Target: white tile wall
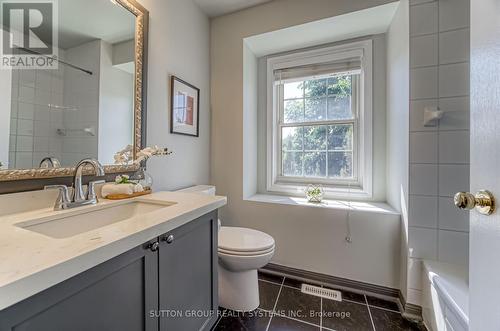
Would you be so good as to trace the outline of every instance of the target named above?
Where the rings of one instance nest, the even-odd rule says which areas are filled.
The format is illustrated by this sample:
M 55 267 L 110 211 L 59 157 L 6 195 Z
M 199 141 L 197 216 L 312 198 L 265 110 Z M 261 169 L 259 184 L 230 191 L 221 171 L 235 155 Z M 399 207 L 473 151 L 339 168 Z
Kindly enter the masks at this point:
M 439 224 L 438 226 L 440 229 L 467 232 L 469 231 L 469 213 L 460 210 L 456 208 L 451 197 L 440 197 L 438 201 L 439 209 L 438 220 L 439 218 Z
M 424 68 L 411 69 L 410 74 L 410 96 L 412 100 L 419 99 L 430 99 L 438 97 L 438 67 L 426 67 Z
M 17 121 L 17 134 L 20 135 L 26 135 L 33 136 L 34 131 L 33 120 L 19 119 Z
M 427 259 L 436 259 L 438 255 L 437 240 L 438 230 L 434 229 L 423 228 L 413 227 L 409 227 L 409 256 L 414 258 Z
M 429 163 L 433 164 L 437 162 L 438 158 L 438 136 L 437 132 L 415 132 L 410 134 L 410 162 L 415 163 Z
M 9 142 L 9 151 L 11 152 L 16 150 L 16 146 L 17 136 L 15 135 L 10 135 Z
M 438 166 L 431 164 L 410 164 L 410 195 L 420 195 L 437 196 L 438 190 Z M 411 219 L 410 222 L 411 225 Z
M 442 31 L 469 27 L 470 15 L 470 0 L 439 0 L 439 30 Z
M 23 119 L 28 119 L 33 120 L 34 118 L 34 114 L 35 108 L 34 104 L 30 103 L 19 102 L 18 105 L 18 113 L 17 117 Z
M 63 165 L 71 165 L 80 159 L 88 156 L 97 157 L 97 138 L 76 132 L 63 136 L 57 135 L 57 129 L 63 129 L 67 127 L 78 129 L 89 126 L 95 127 L 97 132 L 98 112 L 98 100 L 99 55 L 97 43 L 88 49 L 94 49 L 92 54 L 82 48 L 73 53 L 72 61 L 94 71 L 95 75 L 91 76 L 72 70 L 67 70 L 65 66 L 60 66 L 58 70 L 19 70 L 13 71 L 12 107 L 11 132 L 14 138 L 11 142 L 11 159 L 14 166 L 29 168 L 38 165 L 40 160 L 47 155 L 57 157 L 62 160 L 63 156 L 62 152 L 66 149 L 66 157 L 71 163 L 63 162 Z M 49 107 L 49 104 L 64 106 L 78 107 L 77 111 L 62 111 Z M 61 51 L 60 56 L 65 57 L 65 51 Z M 64 95 L 69 95 L 66 101 Z M 72 90 L 68 86 L 77 88 Z M 66 138 L 72 141 L 65 142 Z
M 448 97 L 465 96 L 469 94 L 469 63 L 459 63 L 457 64 L 441 65 L 439 68 L 439 95 L 441 98 Z
M 30 87 L 34 88 L 35 86 L 36 77 L 35 72 L 34 70 L 20 70 L 19 73 L 19 84 L 22 86 Z
M 439 196 L 446 197 L 453 197 L 456 192 L 465 191 L 469 191 L 469 165 L 439 165 Z
M 469 191 L 469 120 L 469 12 L 470 0 L 410 0 L 410 82 L 411 86 L 410 115 L 410 192 L 408 212 L 409 224 L 408 236 L 409 250 L 407 301 L 419 305 L 421 298 L 420 284 L 421 274 L 421 259 L 435 259 L 446 262 L 466 265 L 468 261 L 468 240 L 469 214 L 459 210 L 453 205 L 452 197 L 457 191 Z M 425 106 L 437 106 L 446 113 L 436 126 L 423 127 L 423 112 Z
M 16 152 L 32 152 L 33 150 L 33 136 L 18 136 L 17 139 L 16 148 Z
M 421 290 L 422 288 L 422 272 L 423 268 L 422 259 L 410 258 L 408 262 L 408 266 L 410 271 L 409 274 L 408 284 L 409 288 L 417 290 Z
M 411 7 L 410 14 L 410 36 L 414 36 L 419 35 L 436 33 L 438 30 L 438 4 L 434 2 L 416 5 Z
M 31 87 L 24 86 L 20 86 L 19 89 L 19 95 L 18 100 L 20 101 L 29 102 L 33 102 L 35 98 L 35 89 Z
M 409 206 L 409 217 L 412 221 L 413 226 L 432 228 L 437 229 L 438 223 L 438 201 L 435 197 L 429 196 L 418 196 L 414 195 L 410 197 Z
M 44 121 L 49 122 L 50 120 L 50 112 L 48 106 L 40 105 L 35 105 L 34 118 L 35 121 Z
M 411 61 L 410 66 L 413 68 L 424 66 L 434 66 L 438 64 L 438 36 L 435 34 L 413 37 L 412 37 L 410 41 L 412 54 L 411 55 Z
M 439 63 L 442 64 L 465 62 L 469 61 L 470 46 L 469 41 L 469 29 L 461 29 L 459 30 L 455 30 L 444 32 L 439 34 Z
M 34 142 L 34 152 L 45 152 L 47 155 L 49 152 L 49 138 L 47 137 L 37 137 Z
M 457 97 L 455 98 L 444 98 L 439 100 L 439 108 L 445 112 L 445 116 L 439 121 L 439 130 L 469 130 L 469 112 L 470 104 L 469 97 Z
M 29 169 L 32 167 L 33 159 L 33 153 L 31 152 L 16 152 L 16 167 L 22 169 Z
M 439 163 L 442 164 L 448 163 L 453 164 L 468 164 L 470 159 L 469 154 L 470 150 L 469 145 L 470 135 L 469 131 L 462 130 L 460 131 L 443 131 L 439 132 Z
M 439 238 L 438 259 L 443 262 L 456 264 L 463 265 L 468 265 L 469 247 L 469 236 L 467 232 L 459 232 L 453 231 L 439 230 Z
M 14 101 L 11 106 L 11 118 L 17 118 L 18 116 L 18 103 Z M 11 100 L 17 100 L 17 96 L 14 96 L 16 97 Z
M 35 121 L 34 124 L 34 135 L 37 137 L 47 137 L 51 136 L 52 132 L 50 130 L 50 122 L 40 121 Z

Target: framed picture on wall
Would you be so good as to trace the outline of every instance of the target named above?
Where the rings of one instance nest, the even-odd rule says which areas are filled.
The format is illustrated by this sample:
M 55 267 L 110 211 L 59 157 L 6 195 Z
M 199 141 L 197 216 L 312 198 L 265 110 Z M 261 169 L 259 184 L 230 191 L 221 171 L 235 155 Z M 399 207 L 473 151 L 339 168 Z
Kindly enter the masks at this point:
M 199 135 L 199 113 L 200 91 L 199 89 L 192 85 L 175 76 L 171 76 L 171 112 L 170 131 L 171 133 L 180 134 L 198 137 Z

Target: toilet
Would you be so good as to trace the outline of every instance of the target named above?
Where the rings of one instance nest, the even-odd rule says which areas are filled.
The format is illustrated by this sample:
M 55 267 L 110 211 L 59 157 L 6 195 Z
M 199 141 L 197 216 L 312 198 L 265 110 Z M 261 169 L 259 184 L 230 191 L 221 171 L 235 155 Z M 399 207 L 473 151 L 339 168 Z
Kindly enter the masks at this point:
M 221 227 L 219 231 L 218 247 L 219 265 L 219 305 L 225 308 L 237 311 L 251 311 L 255 309 L 259 306 L 259 291 L 257 270 L 269 263 L 274 254 L 275 244 L 274 239 L 266 233 L 252 229 L 236 227 Z
M 236 311 L 252 311 L 259 307 L 259 291 L 257 270 L 269 263 L 274 254 L 275 248 L 275 241 L 271 236 L 263 232 L 252 229 L 239 227 L 230 227 L 220 226 L 220 219 L 219 222 L 218 250 L 219 264 L 219 305 L 224 308 Z M 205 194 L 215 194 L 215 187 L 205 186 L 195 186 L 181 191 L 187 192 Z

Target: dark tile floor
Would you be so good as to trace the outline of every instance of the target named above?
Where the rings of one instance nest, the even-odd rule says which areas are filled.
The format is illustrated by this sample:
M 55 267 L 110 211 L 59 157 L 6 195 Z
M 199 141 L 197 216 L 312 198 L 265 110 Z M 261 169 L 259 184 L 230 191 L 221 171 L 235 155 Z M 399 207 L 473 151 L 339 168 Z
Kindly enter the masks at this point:
M 258 309 L 249 313 L 241 313 L 220 309 L 220 317 L 213 331 L 317 331 L 324 330 L 347 331 L 398 331 L 402 330 L 415 331 L 426 330 L 422 327 L 404 320 L 399 312 L 396 303 L 386 301 L 376 298 L 346 291 L 342 291 L 342 302 L 335 301 L 305 294 L 300 291 L 301 282 L 291 279 L 259 273 L 260 305 Z

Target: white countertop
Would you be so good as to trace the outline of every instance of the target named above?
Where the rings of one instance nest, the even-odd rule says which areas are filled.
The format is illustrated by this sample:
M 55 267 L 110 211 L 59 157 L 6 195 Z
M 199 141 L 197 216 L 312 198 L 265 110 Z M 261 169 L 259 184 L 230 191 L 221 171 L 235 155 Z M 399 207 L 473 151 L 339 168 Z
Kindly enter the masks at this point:
M 91 206 L 62 211 L 54 211 L 50 207 L 0 216 L 0 311 L 48 288 L 157 237 L 226 204 L 228 200 L 224 197 L 174 192 L 158 192 L 135 199 L 142 200 L 157 200 L 176 204 L 146 214 L 140 217 L 135 217 L 67 238 L 61 239 L 53 238 L 18 227 L 17 224 L 33 218 L 56 216 L 91 210 L 97 206 Z M 112 201 L 101 199 L 98 206 L 124 203 L 122 201 Z M 23 203 L 22 199 L 18 199 L 17 203 Z

